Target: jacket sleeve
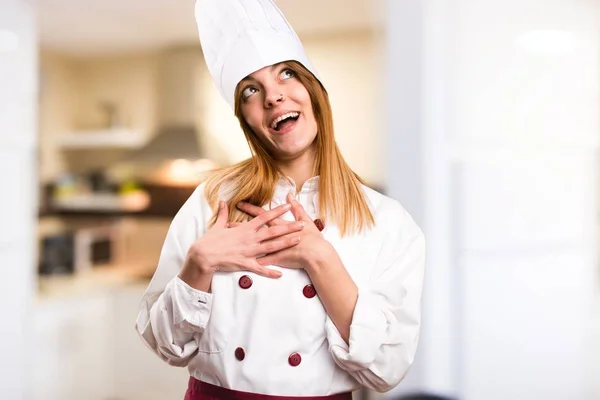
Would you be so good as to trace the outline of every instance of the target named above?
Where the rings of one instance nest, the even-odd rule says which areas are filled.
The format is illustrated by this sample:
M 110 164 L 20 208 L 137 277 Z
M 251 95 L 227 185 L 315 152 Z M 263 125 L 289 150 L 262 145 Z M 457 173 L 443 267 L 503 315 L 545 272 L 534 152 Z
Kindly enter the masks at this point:
M 184 262 L 189 247 L 204 233 L 207 214 L 210 218 L 210 209 L 204 200 L 202 184 L 194 192 L 178 212 L 171 224 L 162 248 L 157 269 L 142 298 L 136 322 L 136 330 L 142 339 L 158 356 L 169 364 L 177 366 L 186 366 L 191 358 L 198 352 L 198 340 L 207 325 L 211 313 L 212 295 L 192 288 L 179 278 L 178 274 Z
M 344 341 L 331 319 L 327 318 L 326 329 L 330 351 L 336 363 L 362 385 L 378 392 L 386 392 L 395 387 L 404 377 L 413 361 L 417 347 L 420 329 L 421 298 L 424 272 L 425 254 L 425 242 L 423 233 L 410 216 L 398 203 L 387 198 L 387 204 L 382 204 L 376 215 L 376 229 L 383 229 L 383 242 L 368 282 L 359 286 L 359 293 L 350 328 L 349 345 Z

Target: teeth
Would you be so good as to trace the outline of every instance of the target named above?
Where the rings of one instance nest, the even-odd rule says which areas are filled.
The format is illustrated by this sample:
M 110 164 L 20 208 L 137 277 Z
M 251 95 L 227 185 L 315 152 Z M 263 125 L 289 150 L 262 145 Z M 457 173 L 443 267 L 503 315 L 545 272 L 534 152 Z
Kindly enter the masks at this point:
M 278 123 L 287 118 L 294 118 L 299 116 L 299 113 L 295 112 L 290 112 L 280 116 L 274 120 L 273 121 L 271 124 L 271 128 L 274 129 L 276 129 Z

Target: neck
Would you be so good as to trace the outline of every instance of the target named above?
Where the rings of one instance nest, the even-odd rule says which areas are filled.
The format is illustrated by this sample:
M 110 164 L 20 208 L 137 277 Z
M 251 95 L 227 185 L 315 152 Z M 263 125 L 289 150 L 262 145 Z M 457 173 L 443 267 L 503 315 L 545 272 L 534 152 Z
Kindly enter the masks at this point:
M 316 154 L 314 146 L 308 149 L 299 156 L 293 159 L 279 161 L 277 166 L 282 174 L 293 179 L 296 184 L 296 191 L 299 192 L 306 181 L 314 176 L 314 169 Z

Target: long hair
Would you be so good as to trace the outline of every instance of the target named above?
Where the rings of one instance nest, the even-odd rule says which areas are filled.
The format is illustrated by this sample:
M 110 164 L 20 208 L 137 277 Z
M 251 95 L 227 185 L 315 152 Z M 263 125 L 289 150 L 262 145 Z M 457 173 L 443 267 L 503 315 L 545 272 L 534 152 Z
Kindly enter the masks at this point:
M 313 175 L 319 175 L 319 217 L 326 225 L 329 220 L 336 224 L 342 236 L 352 233 L 357 233 L 374 225 L 374 219 L 361 186 L 364 182 L 346 163 L 335 141 L 333 118 L 328 95 L 321 83 L 300 62 L 289 61 L 285 64 L 290 68 L 309 93 L 318 130 L 316 137 L 316 156 Z M 213 171 L 206 179 L 205 196 L 213 211 L 217 210 L 222 184 L 230 189 L 228 205 L 230 222 L 245 222 L 250 218 L 235 207 L 238 202 L 245 201 L 261 207 L 270 202 L 274 194 L 280 176 L 274 160 L 242 116 L 241 109 L 241 98 L 238 86 L 235 97 L 235 114 L 239 121 L 252 153 L 252 157 L 234 165 Z M 217 212 L 209 224 L 214 224 Z

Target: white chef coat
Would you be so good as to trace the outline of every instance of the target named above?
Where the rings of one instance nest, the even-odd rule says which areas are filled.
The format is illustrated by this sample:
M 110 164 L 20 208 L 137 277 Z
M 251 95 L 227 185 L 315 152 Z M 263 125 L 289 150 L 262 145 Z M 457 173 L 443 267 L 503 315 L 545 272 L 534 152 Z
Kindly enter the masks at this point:
M 355 390 L 362 386 L 381 392 L 389 390 L 399 383 L 413 361 L 418 341 L 420 325 L 420 304 L 424 270 L 425 244 L 423 234 L 407 212 L 399 203 L 367 187 L 363 188 L 375 218 L 375 226 L 366 231 L 341 238 L 336 226 L 330 221 L 321 232 L 336 250 L 359 290 L 358 300 L 353 315 L 348 346 L 326 312 L 318 296 L 308 297 L 304 288 L 311 283 L 305 270 L 271 267 L 284 273 L 280 279 L 265 278 L 247 271 L 214 273 L 210 294 L 194 289 L 177 277 L 189 248 L 205 231 L 212 212 L 204 196 L 204 185 L 200 185 L 177 213 L 169 229 L 155 274 L 143 297 L 136 325 L 138 332 L 146 344 L 165 361 L 171 365 L 188 367 L 190 375 L 201 381 L 235 390 L 281 396 L 320 396 Z M 296 198 L 312 218 L 316 218 L 318 202 L 318 176 L 305 183 Z M 296 187 L 291 179 L 282 177 L 278 182 L 273 200 L 265 208 L 273 207 L 286 202 L 286 195 Z M 289 359 L 290 355 L 299 355 L 301 360 L 296 367 Z M 291 221 L 293 215 L 288 211 L 283 218 Z

